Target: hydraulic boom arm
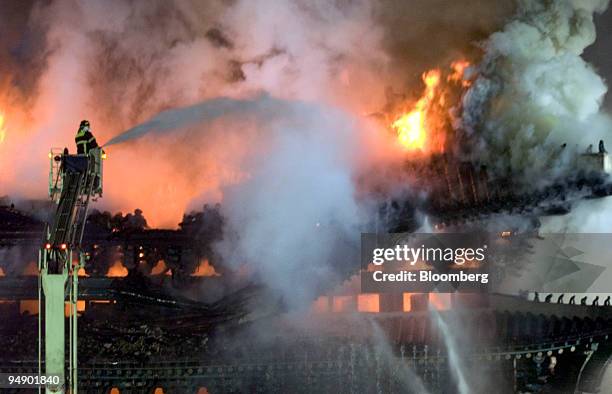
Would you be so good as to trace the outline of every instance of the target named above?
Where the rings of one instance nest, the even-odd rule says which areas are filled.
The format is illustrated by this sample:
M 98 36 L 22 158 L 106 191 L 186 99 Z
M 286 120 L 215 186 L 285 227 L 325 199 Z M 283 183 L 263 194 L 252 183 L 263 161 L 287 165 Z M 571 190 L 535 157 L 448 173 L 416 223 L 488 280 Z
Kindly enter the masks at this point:
M 78 279 L 78 271 L 84 264 L 85 257 L 81 249 L 81 245 L 90 199 L 102 195 L 102 160 L 105 156 L 101 149 L 92 149 L 88 155 L 69 155 L 66 150 L 62 152 L 52 149 L 50 153 L 49 195 L 57 205 L 56 212 L 45 229 L 44 244 L 39 255 L 39 267 L 42 290 L 40 305 L 44 302 L 44 308 L 39 314 L 39 344 L 44 333 L 44 370 L 46 375 L 59 375 L 62 381 L 58 386 L 46 386 L 46 393 L 64 393 L 69 386 L 71 394 L 77 392 L 77 316 L 76 311 Z M 69 333 L 70 353 L 68 369 L 66 374 L 65 351 L 65 314 L 70 316 Z M 39 366 L 42 373 L 42 347 L 39 346 Z M 67 297 L 69 301 L 69 310 L 65 312 L 65 303 Z M 73 261 L 73 250 L 78 255 L 78 259 Z

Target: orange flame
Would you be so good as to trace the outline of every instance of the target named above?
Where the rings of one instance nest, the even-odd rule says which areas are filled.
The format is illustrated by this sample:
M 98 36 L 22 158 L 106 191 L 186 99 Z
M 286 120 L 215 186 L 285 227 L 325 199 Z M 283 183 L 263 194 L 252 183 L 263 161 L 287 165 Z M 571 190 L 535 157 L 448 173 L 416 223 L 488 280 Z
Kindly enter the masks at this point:
M 404 312 L 409 312 L 412 310 L 411 299 L 412 293 L 403 293 L 403 308 L 402 308 Z
M 392 128 L 396 130 L 400 144 L 405 148 L 409 150 L 418 150 L 422 151 L 426 148 L 427 126 L 427 113 L 434 101 L 441 77 L 441 72 L 437 68 L 424 73 L 422 77 L 425 84 L 425 92 L 415 105 L 412 111 L 402 115 L 392 123 Z
M 332 312 L 345 312 L 354 311 L 356 307 L 356 300 L 354 296 L 332 296 Z
M 451 63 L 451 68 L 453 72 L 448 76 L 447 80 L 450 82 L 460 83 L 463 88 L 471 86 L 471 81 L 465 78 L 465 73 L 470 64 L 467 60 L 460 60 L 459 61 L 455 61 Z
M 107 275 L 109 277 L 125 277 L 128 275 L 128 271 L 126 267 L 119 261 L 117 260 L 111 267 L 110 265 Z
M 153 267 L 150 274 L 153 275 L 161 275 L 163 274 L 167 276 L 171 276 L 172 275 L 172 271 L 166 265 L 164 260 L 159 260 L 157 264 Z
M 443 310 L 447 310 L 451 309 L 452 304 L 451 295 L 450 293 L 429 293 L 428 298 L 429 296 L 429 304 L 438 311 Z
M 380 312 L 380 298 L 379 294 L 371 293 L 373 294 L 359 294 L 357 297 L 357 308 L 359 312 Z
M 19 303 L 19 307 L 20 313 L 28 312 L 28 313 L 33 315 L 39 313 L 38 300 L 20 300 Z
M 86 309 L 86 304 L 85 300 L 77 300 L 77 312 L 84 312 Z M 65 305 L 65 317 L 70 317 L 72 313 L 72 306 L 69 302 L 65 302 L 64 307 Z
M 209 263 L 208 259 L 206 259 L 201 262 L 197 268 L 191 275 L 191 276 L 196 277 L 219 276 L 220 276 L 220 274 L 216 272 L 215 268 Z
M 445 130 L 449 107 L 449 102 L 455 101 L 456 87 L 464 89 L 470 86 L 471 82 L 466 76 L 466 71 L 471 64 L 465 60 L 459 60 L 451 63 L 449 72 L 445 73 L 446 77 L 442 79 L 442 71 L 438 69 L 433 69 L 423 73 L 422 77 L 425 87 L 423 94 L 409 110 L 398 117 L 392 122 L 391 127 L 397 133 L 398 141 L 403 148 L 414 153 L 425 153 L 437 151 L 443 152 L 446 139 Z
M 315 313 L 320 313 L 329 312 L 330 303 L 330 299 L 329 296 L 319 296 L 313 303 L 311 307 L 311 311 Z

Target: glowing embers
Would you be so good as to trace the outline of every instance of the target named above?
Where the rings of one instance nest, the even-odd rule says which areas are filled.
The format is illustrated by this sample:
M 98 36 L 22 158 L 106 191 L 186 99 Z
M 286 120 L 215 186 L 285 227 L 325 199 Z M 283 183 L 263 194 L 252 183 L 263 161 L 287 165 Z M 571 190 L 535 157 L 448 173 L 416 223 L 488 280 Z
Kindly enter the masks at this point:
M 453 296 L 449 293 L 383 293 L 379 294 L 375 293 L 365 293 L 356 295 L 344 295 L 322 296 L 318 297 L 313 303 L 310 311 L 316 314 L 333 312 L 336 313 L 351 313 L 358 312 L 362 313 L 399 312 L 405 312 L 426 311 L 430 308 L 437 310 L 448 310 L 452 308 L 453 304 Z
M 402 311 L 405 312 L 410 312 L 412 308 L 411 299 L 411 293 L 403 293 L 402 296 L 403 300 Z
M 126 277 L 128 274 L 128 269 L 120 262 L 122 261 L 116 260 L 112 266 L 110 266 L 107 275 L 109 277 Z
M 450 293 L 429 293 L 428 296 L 429 306 L 436 310 L 447 310 L 451 309 L 452 305 L 452 299 Z
M 208 259 L 203 259 L 200 263 L 196 269 L 191 275 L 191 276 L 196 277 L 203 277 L 220 276 L 220 274 L 216 272 L 215 268 L 209 263 Z
M 313 303 L 311 307 L 311 311 L 314 313 L 320 313 L 329 312 L 329 297 L 327 296 L 319 296 Z
M 85 300 L 77 300 L 76 308 L 77 314 L 80 313 L 85 312 L 86 308 L 86 304 Z M 69 302 L 65 302 L 64 307 L 65 317 L 70 317 L 72 313 L 72 306 Z
M 201 387 L 197 390 L 197 394 L 207 394 L 209 393 L 206 387 Z M 158 387 L 152 392 L 155 394 L 165 394 L 164 388 Z M 110 394 L 121 394 L 121 392 L 118 388 L 114 387 L 110 390 Z
M 357 300 L 357 310 L 360 312 L 380 312 L 380 298 L 379 294 L 359 294 Z
M 153 275 L 162 275 L 171 276 L 172 274 L 172 270 L 167 267 L 164 260 L 159 260 L 156 265 L 152 269 L 150 274 Z
M 344 312 L 355 311 L 356 301 L 354 296 L 333 296 L 332 301 L 332 312 Z
M 20 314 L 24 314 L 26 312 L 32 315 L 35 315 L 39 313 L 39 307 L 38 300 L 20 300 L 19 303 L 19 308 Z

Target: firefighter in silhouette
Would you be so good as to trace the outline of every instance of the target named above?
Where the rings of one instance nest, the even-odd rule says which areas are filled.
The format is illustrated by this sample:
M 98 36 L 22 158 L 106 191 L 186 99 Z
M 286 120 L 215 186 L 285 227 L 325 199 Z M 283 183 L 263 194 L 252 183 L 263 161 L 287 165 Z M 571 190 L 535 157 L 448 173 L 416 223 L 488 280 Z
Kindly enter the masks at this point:
M 98 148 L 97 142 L 95 138 L 91 132 L 90 125 L 89 121 L 83 120 L 80 125 L 75 137 L 75 141 L 77 146 L 77 154 L 88 154 L 93 149 Z
M 605 148 L 604 141 L 602 140 L 600 140 L 598 149 L 600 154 L 603 154 L 608 153 L 606 149 Z

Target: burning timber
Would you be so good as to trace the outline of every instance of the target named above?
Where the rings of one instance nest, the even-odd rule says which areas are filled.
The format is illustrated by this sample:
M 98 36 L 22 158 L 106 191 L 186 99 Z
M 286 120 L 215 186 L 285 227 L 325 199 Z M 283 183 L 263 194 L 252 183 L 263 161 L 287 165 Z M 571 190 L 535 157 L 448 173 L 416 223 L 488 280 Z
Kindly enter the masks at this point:
M 215 259 L 210 244 L 220 236 L 222 222 L 217 207 L 206 206 L 202 212 L 186 215 L 178 230 L 164 230 L 148 228 L 140 210 L 132 214 L 112 216 L 108 213 L 94 212 L 89 215 L 83 241 L 88 260 L 85 273 L 93 275 L 106 275 L 112 270 L 113 262 L 120 261 L 122 266 L 129 271 L 137 268 L 149 275 L 158 267 L 159 273 L 171 275 L 174 279 L 188 281 L 191 276 L 210 275 L 218 275 L 211 266 L 209 272 L 198 272 L 199 266 Z M 17 247 L 22 249 L 25 258 L 34 258 L 36 246 L 40 239 L 40 234 L 44 228 L 44 223 L 14 208 L 0 206 L 0 220 L 3 224 L 0 230 L 0 247 L 8 248 Z M 4 272 L 11 271 L 18 275 L 22 273 L 23 265 L 13 270 L 4 266 Z M 214 266 L 218 269 L 222 266 L 215 260 Z M 160 270 L 160 260 L 163 264 Z
M 562 215 L 570 212 L 573 204 L 582 199 L 600 198 L 612 195 L 612 184 L 608 175 L 612 169 L 612 162 L 605 149 L 598 153 L 586 153 L 579 156 L 576 161 L 576 167 L 565 178 L 533 190 L 527 190 L 510 178 L 493 177 L 485 166 L 459 160 L 451 155 L 442 154 L 432 155 L 427 161 L 406 161 L 405 170 L 407 174 L 413 174 L 411 184 L 414 190 L 403 199 L 397 199 L 381 207 L 380 215 L 383 221 L 395 232 L 413 231 L 420 226 L 414 214 L 416 209 L 426 213 L 437 227 L 451 226 L 485 218 L 490 215 L 499 213 L 531 217 L 547 215 Z

